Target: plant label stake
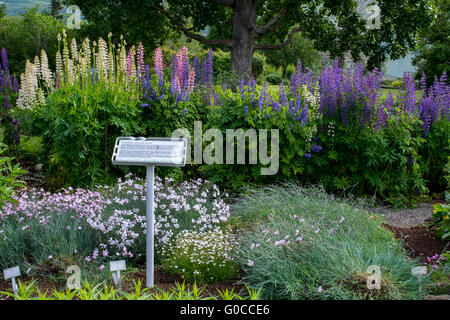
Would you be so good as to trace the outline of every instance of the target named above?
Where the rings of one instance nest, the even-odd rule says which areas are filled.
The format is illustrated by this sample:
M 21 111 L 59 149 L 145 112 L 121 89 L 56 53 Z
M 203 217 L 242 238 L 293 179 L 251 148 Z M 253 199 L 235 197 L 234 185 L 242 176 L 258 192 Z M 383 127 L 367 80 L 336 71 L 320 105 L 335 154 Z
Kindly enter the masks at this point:
M 122 281 L 120 273 L 121 270 L 126 270 L 126 264 L 125 260 L 121 260 L 117 261 L 111 261 L 110 264 L 110 270 L 112 274 L 114 283 L 121 291 L 122 289 Z
M 419 291 L 423 290 L 422 289 L 422 281 L 423 277 L 427 274 L 427 267 L 425 266 L 420 266 L 416 267 L 413 267 L 411 270 L 412 275 L 418 277 L 419 287 Z
M 3 270 L 5 280 L 11 279 L 12 284 L 12 288 L 15 295 L 19 294 L 18 293 L 18 287 L 16 283 L 15 278 L 20 276 L 20 267 L 18 266 L 12 268 L 6 269 Z
M 154 166 L 184 166 L 186 161 L 187 138 L 147 138 L 141 137 L 137 138 L 131 137 L 117 137 L 113 152 L 112 163 L 118 165 L 129 165 L 146 166 L 147 189 L 146 196 L 146 223 L 147 227 L 146 238 L 146 283 L 147 287 L 154 287 L 154 203 Z

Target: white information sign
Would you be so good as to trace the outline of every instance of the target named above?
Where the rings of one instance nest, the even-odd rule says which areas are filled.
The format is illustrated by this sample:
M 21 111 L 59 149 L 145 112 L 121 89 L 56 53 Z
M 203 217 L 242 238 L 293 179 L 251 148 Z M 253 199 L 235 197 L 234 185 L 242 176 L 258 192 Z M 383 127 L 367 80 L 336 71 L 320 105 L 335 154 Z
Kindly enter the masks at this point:
M 113 152 L 112 163 L 118 165 L 131 165 L 146 166 L 147 185 L 146 198 L 146 223 L 147 227 L 146 236 L 146 263 L 147 267 L 146 274 L 147 279 L 146 283 L 148 287 L 154 287 L 154 215 L 153 211 L 154 203 L 154 166 L 184 166 L 186 161 L 187 142 L 187 138 L 150 138 L 118 137 Z M 115 283 L 121 286 L 120 271 L 118 269 L 113 275 Z M 113 266 L 110 265 L 112 271 Z
M 142 138 L 121 137 L 117 138 L 112 159 L 112 164 L 137 165 L 149 165 L 149 164 L 161 166 L 184 166 L 186 159 L 186 139 L 180 138 Z

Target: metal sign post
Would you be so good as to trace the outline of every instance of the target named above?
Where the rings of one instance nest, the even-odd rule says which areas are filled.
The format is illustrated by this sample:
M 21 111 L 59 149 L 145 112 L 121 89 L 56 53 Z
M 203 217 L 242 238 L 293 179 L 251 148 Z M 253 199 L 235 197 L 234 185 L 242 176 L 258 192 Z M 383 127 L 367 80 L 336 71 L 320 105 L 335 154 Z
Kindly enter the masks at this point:
M 146 238 L 146 262 L 147 266 L 146 273 L 146 283 L 147 287 L 154 287 L 154 188 L 154 170 L 155 166 L 184 166 L 186 161 L 186 154 L 187 138 L 150 138 L 118 137 L 113 152 L 112 163 L 118 165 L 131 165 L 146 166 L 147 189 L 146 196 L 146 221 L 147 225 Z

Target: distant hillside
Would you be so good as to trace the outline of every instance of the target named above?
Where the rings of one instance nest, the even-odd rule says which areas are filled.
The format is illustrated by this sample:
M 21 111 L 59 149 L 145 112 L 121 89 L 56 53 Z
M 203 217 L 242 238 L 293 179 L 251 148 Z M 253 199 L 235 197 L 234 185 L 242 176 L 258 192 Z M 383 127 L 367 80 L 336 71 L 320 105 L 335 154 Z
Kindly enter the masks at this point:
M 0 0 L 0 4 L 5 2 L 7 9 L 7 14 L 10 15 L 17 15 L 25 12 L 25 8 L 31 8 L 37 5 L 39 5 L 40 11 L 42 11 L 46 9 L 50 6 L 51 2 L 51 0 Z

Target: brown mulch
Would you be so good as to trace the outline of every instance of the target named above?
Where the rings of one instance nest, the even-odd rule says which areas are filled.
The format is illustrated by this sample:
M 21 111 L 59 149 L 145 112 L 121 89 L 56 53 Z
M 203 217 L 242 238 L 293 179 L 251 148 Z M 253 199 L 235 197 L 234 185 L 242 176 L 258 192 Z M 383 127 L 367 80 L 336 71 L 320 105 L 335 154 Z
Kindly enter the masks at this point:
M 448 241 L 444 241 L 434 234 L 432 229 L 422 226 L 417 226 L 410 228 L 406 228 L 390 226 L 385 225 L 394 235 L 395 238 L 402 240 L 404 248 L 405 248 L 410 256 L 416 258 L 420 258 L 421 262 L 426 262 L 426 257 L 430 257 L 436 254 L 441 254 L 445 250 L 450 250 L 450 246 Z

